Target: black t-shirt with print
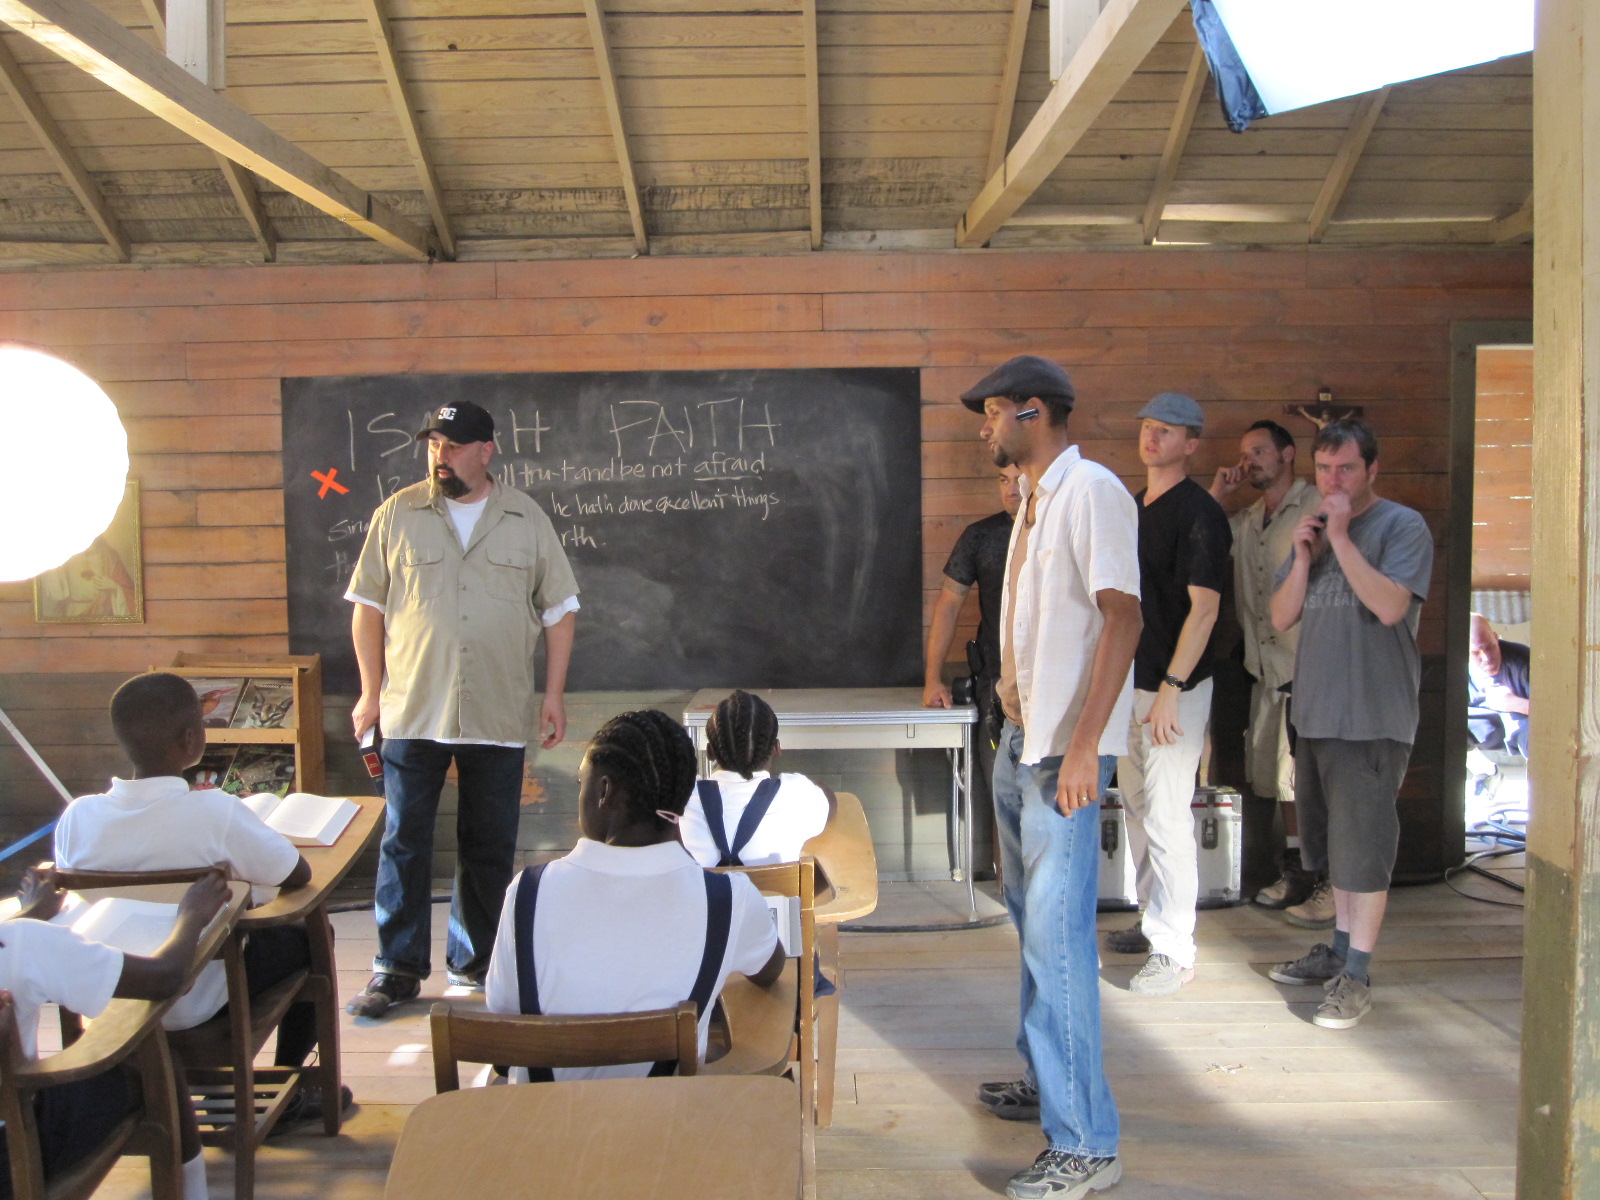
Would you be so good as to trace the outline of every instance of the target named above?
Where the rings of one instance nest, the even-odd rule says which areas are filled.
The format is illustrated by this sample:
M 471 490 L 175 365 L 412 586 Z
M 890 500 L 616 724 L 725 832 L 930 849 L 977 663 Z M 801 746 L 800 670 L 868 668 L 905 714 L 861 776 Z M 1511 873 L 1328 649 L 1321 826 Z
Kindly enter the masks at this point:
M 1013 519 L 1003 511 L 968 525 L 960 536 L 944 567 L 943 574 L 959 584 L 969 587 L 977 584 L 980 615 L 977 637 L 987 677 L 997 678 L 1000 672 L 999 627 L 1005 567 Z

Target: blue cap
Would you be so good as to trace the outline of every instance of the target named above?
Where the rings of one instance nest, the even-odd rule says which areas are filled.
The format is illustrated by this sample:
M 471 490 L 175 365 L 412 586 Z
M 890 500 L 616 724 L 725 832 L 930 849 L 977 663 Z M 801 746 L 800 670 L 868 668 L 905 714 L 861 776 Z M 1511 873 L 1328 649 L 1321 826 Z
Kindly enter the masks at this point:
M 1204 419 L 1201 407 L 1194 399 L 1184 394 L 1175 392 L 1162 392 L 1153 397 L 1137 414 L 1140 419 L 1152 419 L 1168 425 L 1189 427 L 1198 431 L 1203 428 Z

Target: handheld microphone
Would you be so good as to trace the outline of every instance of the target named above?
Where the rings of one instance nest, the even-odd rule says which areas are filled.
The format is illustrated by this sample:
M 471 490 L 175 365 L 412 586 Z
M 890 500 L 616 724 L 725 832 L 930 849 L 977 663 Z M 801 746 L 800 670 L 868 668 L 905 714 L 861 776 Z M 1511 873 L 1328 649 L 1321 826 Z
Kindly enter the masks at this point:
M 1040 415 L 1038 407 L 1032 407 L 1018 412 L 1015 419 L 1019 422 L 1035 419 Z

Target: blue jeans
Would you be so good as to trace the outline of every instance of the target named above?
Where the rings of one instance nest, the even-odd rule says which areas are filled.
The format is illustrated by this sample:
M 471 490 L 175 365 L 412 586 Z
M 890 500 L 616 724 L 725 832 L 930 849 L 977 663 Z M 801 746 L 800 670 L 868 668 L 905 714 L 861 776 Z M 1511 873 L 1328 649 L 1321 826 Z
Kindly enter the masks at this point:
M 1004 881 L 1004 902 L 1019 932 L 1022 953 L 1018 1050 L 1026 1065 L 1026 1077 L 1040 1092 L 1041 1123 L 1051 1149 L 1103 1158 L 1117 1154 L 1119 1119 L 1102 1063 L 1096 917 L 1100 807 L 1094 803 L 1063 817 L 1054 803 L 1061 757 L 1049 757 L 1031 766 L 1020 763 L 1023 730 L 1007 720 L 1002 732 L 992 780 Z M 1103 794 L 1116 767 L 1116 756 L 1100 756 L 1100 786 Z
M 380 851 L 375 900 L 378 940 L 374 970 L 424 979 L 431 971 L 431 902 L 434 828 L 440 795 L 452 758 L 458 770 L 457 863 L 445 961 L 451 970 L 480 977 L 487 969 L 506 889 L 513 874 L 525 749 L 389 738 L 382 743 L 387 821 Z

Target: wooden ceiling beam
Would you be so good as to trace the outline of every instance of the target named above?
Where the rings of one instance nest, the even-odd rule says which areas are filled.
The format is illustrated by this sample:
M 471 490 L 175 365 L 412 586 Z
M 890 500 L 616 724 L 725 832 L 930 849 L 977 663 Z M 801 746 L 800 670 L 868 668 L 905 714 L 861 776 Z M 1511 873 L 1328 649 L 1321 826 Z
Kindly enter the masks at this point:
M 241 214 L 261 249 L 264 261 L 273 262 L 276 258 L 276 238 L 260 200 L 258 187 L 253 176 L 222 153 L 212 151 L 215 161 L 237 204 Z M 164 0 L 143 0 L 145 11 L 157 40 L 164 44 L 167 38 L 166 11 Z
M 986 178 L 994 175 L 1003 161 L 1009 144 L 1022 63 L 1028 34 L 1033 0 L 1014 0 L 1003 70 L 985 170 Z
M 118 220 L 72 145 L 68 141 L 8 48 L 0 41 L 0 85 L 16 106 L 22 118 L 39 141 L 105 241 L 114 251 L 119 261 L 130 261 L 132 251 Z
M 1184 154 L 1209 72 L 1203 48 L 1196 42 L 1142 220 L 1142 240 L 1148 245 L 1155 241 L 1162 217 Z
M 381 69 L 396 117 L 421 184 L 425 202 L 444 258 L 454 259 L 456 254 L 455 239 L 431 156 L 423 140 L 407 85 L 400 71 L 389 19 L 382 0 L 361 0 L 361 8 L 371 30 Z
M 1342 140 L 1332 166 L 1310 211 L 1308 243 L 1320 243 L 1340 203 L 1370 136 L 1392 89 L 1385 86 L 1363 97 Z
M 804 42 L 805 89 L 808 160 L 808 199 L 811 249 L 821 249 L 823 242 L 821 153 L 820 144 L 820 93 L 817 6 L 816 0 L 802 0 L 802 19 Z
M 1172 24 L 1187 0 L 1111 0 L 1024 132 L 956 225 L 956 245 L 970 247 L 984 245 L 1034 192 L 1086 132 Z
M 420 261 L 429 261 L 438 245 L 430 233 L 358 187 L 201 83 L 87 0 L 0 0 L 0 20 L 51 50 L 174 127 L 398 253 Z
M 620 104 L 613 61 L 600 0 L 583 0 L 584 11 L 596 60 L 597 70 L 617 159 L 636 249 L 641 254 L 648 254 L 650 247 Z

